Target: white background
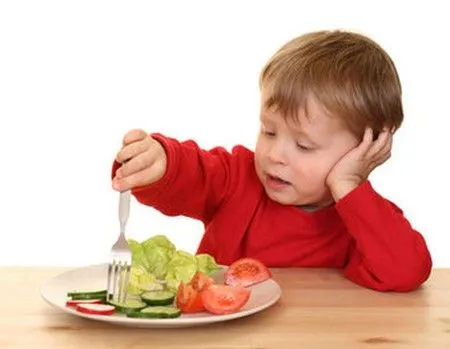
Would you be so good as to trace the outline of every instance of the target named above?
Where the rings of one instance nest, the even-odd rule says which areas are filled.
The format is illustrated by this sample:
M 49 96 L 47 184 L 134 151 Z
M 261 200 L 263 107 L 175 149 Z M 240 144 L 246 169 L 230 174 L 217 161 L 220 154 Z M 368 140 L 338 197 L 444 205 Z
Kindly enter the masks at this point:
M 111 189 L 110 172 L 112 161 L 127 130 L 138 127 L 183 139 L 192 138 L 205 147 L 223 145 L 229 148 L 237 142 L 253 148 L 257 129 L 259 95 L 257 83 L 259 72 L 266 60 L 286 41 L 305 32 L 321 29 L 350 29 L 369 35 L 383 46 L 395 60 L 403 83 L 405 119 L 402 129 L 396 134 L 392 159 L 373 174 L 372 180 L 378 191 L 395 202 L 402 208 L 414 227 L 425 235 L 437 267 L 450 266 L 448 212 L 449 183 L 448 148 L 450 55 L 448 47 L 450 28 L 447 12 L 440 1 L 403 2 L 377 1 L 366 7 L 369 2 L 353 1 L 145 1 L 15 1 L 0 2 L 0 130 L 1 162 L 0 181 L 1 265 L 52 265 L 77 266 L 105 261 L 118 232 L 117 208 L 118 194 Z M 166 234 L 180 248 L 194 253 L 202 233 L 202 224 L 182 217 L 168 218 L 133 201 L 127 236 L 140 240 L 159 233 Z

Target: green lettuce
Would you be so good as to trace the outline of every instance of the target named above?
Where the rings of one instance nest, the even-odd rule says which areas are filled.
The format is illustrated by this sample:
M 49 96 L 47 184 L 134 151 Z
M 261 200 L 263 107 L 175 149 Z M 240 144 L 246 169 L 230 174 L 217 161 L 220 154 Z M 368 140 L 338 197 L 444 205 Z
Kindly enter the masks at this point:
M 128 292 L 133 295 L 139 295 L 146 291 L 159 290 L 163 288 L 162 284 L 157 279 L 155 276 L 142 267 L 138 265 L 139 266 L 132 266 L 131 270 L 129 283 Z
M 201 272 L 206 274 L 211 275 L 216 272 L 219 268 L 214 258 L 211 256 L 207 254 L 198 254 L 197 256 L 196 254 L 197 264 L 197 270 Z
M 141 244 L 133 239 L 129 239 L 128 242 L 132 252 L 132 265 L 142 267 L 146 270 L 148 270 L 150 266 L 150 265 L 146 256 L 143 248 Z
M 165 236 L 161 235 L 157 235 L 144 241 L 141 244 L 146 260 L 147 264 L 146 268 L 149 272 L 153 274 L 158 278 L 164 278 L 167 273 L 167 265 L 171 260 L 176 250 L 175 245 L 171 242 Z
M 135 240 L 131 239 L 128 240 L 132 253 L 132 269 L 129 287 L 129 292 L 133 294 L 140 294 L 144 291 L 161 288 L 165 283 L 165 287 L 172 290 L 176 290 L 182 281 L 189 282 L 197 271 L 211 275 L 219 269 L 218 265 L 212 256 L 205 254 L 193 255 L 185 251 L 177 250 L 175 245 L 164 235 L 156 235 L 139 243 Z
M 177 289 L 181 281 L 188 282 L 192 279 L 194 275 L 197 271 L 197 259 L 190 253 L 178 250 L 174 254 L 172 259 L 167 265 L 167 273 L 165 278 L 167 282 L 167 288 L 174 290 Z

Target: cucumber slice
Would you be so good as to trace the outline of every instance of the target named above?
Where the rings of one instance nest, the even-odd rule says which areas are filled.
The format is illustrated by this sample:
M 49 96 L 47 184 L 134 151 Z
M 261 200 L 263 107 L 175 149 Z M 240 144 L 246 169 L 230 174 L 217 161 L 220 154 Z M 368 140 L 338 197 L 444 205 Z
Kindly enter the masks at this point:
M 136 318 L 176 318 L 181 315 L 181 311 L 177 308 L 173 306 L 149 306 L 139 311 L 130 313 L 127 314 L 127 317 Z
M 75 290 L 67 293 L 67 296 L 73 300 L 83 300 L 98 299 L 102 299 L 106 298 L 107 292 L 106 290 L 96 290 L 92 291 L 84 290 Z
M 107 303 L 114 306 L 118 312 L 125 314 L 127 314 L 140 311 L 140 310 L 145 308 L 148 305 L 142 301 L 142 300 L 134 298 L 129 298 L 124 302 L 108 301 Z
M 145 303 L 149 305 L 154 306 L 160 305 L 160 306 L 172 304 L 175 298 L 175 294 L 173 292 L 166 290 L 156 290 L 152 291 L 149 291 L 145 292 L 140 296 Z
M 74 295 L 70 298 L 73 300 L 86 300 L 101 299 L 103 302 L 106 298 L 106 295 L 96 294 L 76 294 L 78 295 Z

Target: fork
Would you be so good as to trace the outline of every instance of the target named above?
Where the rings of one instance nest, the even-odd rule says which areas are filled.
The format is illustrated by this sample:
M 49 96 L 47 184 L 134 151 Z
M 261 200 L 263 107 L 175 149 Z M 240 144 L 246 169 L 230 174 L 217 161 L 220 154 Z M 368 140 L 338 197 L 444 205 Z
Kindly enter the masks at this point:
M 129 215 L 131 191 L 129 190 L 120 193 L 119 208 L 120 233 L 118 238 L 112 247 L 110 255 L 110 261 L 108 267 L 107 298 L 108 301 L 116 301 L 120 303 L 125 301 L 127 297 L 127 292 L 131 269 L 132 255 L 131 250 L 125 236 L 125 228 Z

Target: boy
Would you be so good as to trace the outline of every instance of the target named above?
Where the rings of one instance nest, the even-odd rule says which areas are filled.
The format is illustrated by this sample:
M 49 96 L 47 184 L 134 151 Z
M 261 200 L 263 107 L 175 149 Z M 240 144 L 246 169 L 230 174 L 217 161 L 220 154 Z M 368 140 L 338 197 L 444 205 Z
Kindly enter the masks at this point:
M 157 133 L 149 135 L 141 130 L 133 130 L 125 135 L 122 147 L 113 164 L 113 188 L 119 191 L 131 189 L 138 201 L 170 216 L 183 215 L 204 222 L 205 232 L 197 252 L 213 254 L 218 263 L 227 265 L 244 256 L 255 257 L 270 267 L 325 267 L 342 268 L 346 277 L 355 283 L 374 290 L 403 292 L 414 290 L 428 279 L 432 266 L 431 257 L 423 237 L 413 229 L 399 208 L 376 192 L 368 179 L 370 173 L 390 157 L 393 133 L 400 127 L 403 119 L 400 82 L 394 64 L 384 50 L 369 38 L 356 33 L 337 31 L 322 31 L 303 35 L 285 44 L 269 61 L 261 73 L 261 129 L 254 153 L 242 146 L 236 146 L 230 153 L 221 147 L 203 151 L 193 140 L 181 142 Z

